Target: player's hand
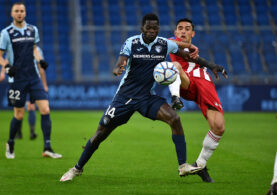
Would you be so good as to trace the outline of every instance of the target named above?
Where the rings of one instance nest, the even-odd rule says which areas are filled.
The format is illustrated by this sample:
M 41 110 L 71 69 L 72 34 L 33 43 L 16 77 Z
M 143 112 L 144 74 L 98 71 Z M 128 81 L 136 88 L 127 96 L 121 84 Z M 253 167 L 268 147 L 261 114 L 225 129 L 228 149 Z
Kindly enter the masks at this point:
M 125 59 L 123 62 L 124 63 L 120 65 L 115 67 L 113 71 L 113 74 L 116 76 L 120 76 L 123 72 L 124 70 L 125 72 L 125 67 L 127 63 Z
M 199 54 L 199 50 L 198 47 L 194 46 L 196 45 L 191 44 L 190 49 L 189 47 L 190 53 L 191 54 L 189 54 L 192 59 L 196 59 L 197 58 Z
M 6 65 L 5 66 L 5 71 L 7 75 L 11 77 L 15 76 L 16 72 L 16 67 L 14 66 L 10 66 L 12 65 L 8 64 Z
M 226 78 L 224 79 L 228 79 L 228 75 L 226 70 L 225 70 L 223 66 L 219 66 L 219 64 L 217 67 L 212 70 L 213 74 L 215 75 L 216 79 L 219 79 L 218 72 L 222 72 L 220 73 Z
M 40 60 L 39 62 L 41 67 L 45 70 L 47 69 L 49 65 L 48 64 L 45 60 Z

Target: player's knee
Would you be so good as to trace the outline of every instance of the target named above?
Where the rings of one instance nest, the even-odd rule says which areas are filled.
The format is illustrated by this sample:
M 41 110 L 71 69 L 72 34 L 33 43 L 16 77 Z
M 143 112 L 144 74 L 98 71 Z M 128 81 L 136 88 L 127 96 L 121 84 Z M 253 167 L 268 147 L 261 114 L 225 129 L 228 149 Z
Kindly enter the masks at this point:
M 34 111 L 35 109 L 35 104 L 28 103 L 27 106 L 27 110 L 30 111 Z
M 48 107 L 44 107 L 40 109 L 40 113 L 43 115 L 46 115 L 50 113 L 50 108 Z
M 212 129 L 215 134 L 219 136 L 222 136 L 224 134 L 225 130 L 225 124 L 221 122 L 220 124 L 220 122 L 216 122 L 213 127 Z
M 174 115 L 173 113 L 169 120 L 169 122 L 168 122 L 170 126 L 175 126 L 179 124 L 180 122 L 180 118 L 178 114 L 176 112 Z
M 22 120 L 24 117 L 24 112 L 20 111 L 18 111 L 14 113 L 14 117 L 18 120 Z

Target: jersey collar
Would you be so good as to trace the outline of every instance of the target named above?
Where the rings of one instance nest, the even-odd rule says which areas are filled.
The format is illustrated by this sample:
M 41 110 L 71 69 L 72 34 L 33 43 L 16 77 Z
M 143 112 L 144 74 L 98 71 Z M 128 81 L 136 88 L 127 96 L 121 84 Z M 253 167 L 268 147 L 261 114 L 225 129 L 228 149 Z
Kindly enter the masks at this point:
M 150 52 L 152 46 L 156 43 L 157 43 L 158 37 L 159 36 L 156 37 L 154 41 L 148 44 L 147 44 L 143 41 L 142 34 L 141 32 L 139 39 L 140 37 L 140 40 L 141 44 L 147 47 Z
M 17 30 L 21 32 L 22 35 L 24 32 L 25 29 L 26 31 L 27 27 L 27 23 L 24 21 L 25 24 L 23 28 L 17 28 L 19 27 L 15 26 L 13 22 L 11 24 L 12 27 Z

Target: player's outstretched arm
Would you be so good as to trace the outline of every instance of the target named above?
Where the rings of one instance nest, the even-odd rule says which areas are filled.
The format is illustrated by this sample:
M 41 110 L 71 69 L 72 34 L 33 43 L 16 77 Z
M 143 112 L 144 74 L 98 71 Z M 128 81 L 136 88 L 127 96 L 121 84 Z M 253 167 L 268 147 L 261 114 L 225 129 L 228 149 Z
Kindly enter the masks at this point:
M 174 40 L 175 39 L 169 39 L 174 42 L 178 45 L 179 48 L 183 49 L 187 48 L 191 51 L 190 52 L 189 54 L 192 59 L 196 59 L 197 58 L 199 54 L 199 50 L 197 46 L 193 45 L 192 43 L 188 43 Z
M 177 55 L 185 59 L 186 61 L 193 62 L 200 65 L 202 67 L 206 67 L 210 69 L 212 71 L 216 78 L 217 79 L 219 78 L 218 73 L 219 72 L 221 72 L 223 76 L 224 76 L 226 80 L 228 77 L 227 71 L 225 70 L 223 66 L 220 66 L 212 62 L 210 62 L 203 58 L 199 56 L 195 59 L 191 58 L 189 54 L 190 53 L 182 50 L 180 48 L 176 54 Z
M 127 63 L 128 57 L 124 56 L 119 56 L 119 57 L 114 68 L 113 69 L 113 73 L 115 76 L 119 76 L 121 75 L 124 70 L 125 72 L 125 67 Z

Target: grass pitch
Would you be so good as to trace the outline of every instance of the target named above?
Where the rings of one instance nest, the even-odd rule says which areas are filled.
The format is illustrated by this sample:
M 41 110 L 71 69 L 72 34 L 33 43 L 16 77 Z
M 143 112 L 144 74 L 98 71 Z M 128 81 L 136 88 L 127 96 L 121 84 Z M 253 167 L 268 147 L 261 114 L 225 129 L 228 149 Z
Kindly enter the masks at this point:
M 78 111 L 52 111 L 51 115 L 52 123 L 52 145 L 55 151 L 63 154 L 63 158 L 56 160 L 41 157 L 43 145 L 40 127 L 40 117 L 37 112 L 36 130 L 38 137 L 35 141 L 30 141 L 26 114 L 23 124 L 23 140 L 16 140 L 15 148 L 16 158 L 12 160 L 7 160 L 4 155 L 10 120 L 12 116 L 12 111 L 0 111 L 0 118 L 0 194 L 129 194 L 178 194 L 221 195 L 225 194 L 244 195 L 265 194 L 270 184 L 273 174 L 273 168 L 277 145 L 277 120 L 274 113 L 225 113 L 226 131 L 218 148 L 208 162 L 209 173 L 216 182 L 213 184 L 203 183 L 198 176 L 191 176 L 180 178 L 177 173 L 177 159 L 169 127 L 164 123 L 158 121 L 154 122 L 137 114 L 132 117 L 129 123 L 118 128 L 103 142 L 85 167 L 83 175 L 74 179 L 72 182 L 60 183 L 59 180 L 63 173 L 75 165 L 81 154 L 82 148 L 90 137 L 94 134 L 103 111 L 96 112 Z M 202 142 L 209 126 L 200 112 L 192 113 L 180 113 L 186 137 L 189 163 L 194 163 L 202 147 Z

